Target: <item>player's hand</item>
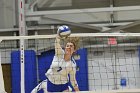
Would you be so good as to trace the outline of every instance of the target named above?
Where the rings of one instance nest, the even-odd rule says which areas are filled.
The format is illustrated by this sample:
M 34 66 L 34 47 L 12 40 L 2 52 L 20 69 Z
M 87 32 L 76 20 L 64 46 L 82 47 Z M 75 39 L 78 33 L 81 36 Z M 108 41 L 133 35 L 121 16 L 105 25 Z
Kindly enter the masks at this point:
M 56 37 L 56 38 L 61 39 L 67 39 L 68 37 L 69 36 L 63 37 L 59 37 L 61 36 L 57 34 Z
M 76 87 L 75 85 L 74 90 L 76 91 L 80 91 L 77 85 Z

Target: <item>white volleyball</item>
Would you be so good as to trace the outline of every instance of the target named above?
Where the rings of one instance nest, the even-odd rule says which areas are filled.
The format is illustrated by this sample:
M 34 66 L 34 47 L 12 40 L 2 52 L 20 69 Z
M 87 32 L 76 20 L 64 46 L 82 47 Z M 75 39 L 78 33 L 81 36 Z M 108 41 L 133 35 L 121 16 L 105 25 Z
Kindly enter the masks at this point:
M 58 28 L 58 35 L 62 38 L 68 37 L 71 33 L 71 31 L 69 27 L 65 25 L 61 26 Z

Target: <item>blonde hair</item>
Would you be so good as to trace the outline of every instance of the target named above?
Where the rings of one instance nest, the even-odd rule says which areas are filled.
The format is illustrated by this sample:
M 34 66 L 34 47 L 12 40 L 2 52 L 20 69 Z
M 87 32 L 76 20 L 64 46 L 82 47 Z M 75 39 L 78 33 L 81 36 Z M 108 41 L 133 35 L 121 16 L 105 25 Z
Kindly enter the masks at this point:
M 66 38 L 66 45 L 68 42 L 73 43 L 75 51 L 76 50 L 80 49 L 79 48 L 79 39 L 80 41 L 79 37 L 70 37 Z

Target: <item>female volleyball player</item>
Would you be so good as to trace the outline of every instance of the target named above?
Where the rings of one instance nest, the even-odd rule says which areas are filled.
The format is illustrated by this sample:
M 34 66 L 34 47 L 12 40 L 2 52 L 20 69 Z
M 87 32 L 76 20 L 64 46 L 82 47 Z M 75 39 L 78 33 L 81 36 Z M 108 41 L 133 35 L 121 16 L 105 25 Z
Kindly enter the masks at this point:
M 69 81 L 69 75 L 70 77 L 70 81 L 75 91 L 79 91 L 78 85 L 76 79 L 76 63 L 72 56 L 73 54 L 77 49 L 77 46 L 78 42 L 77 44 L 78 39 L 76 38 L 72 39 L 68 39 L 64 50 L 62 48 L 60 44 L 60 40 L 62 40 L 58 37 L 60 36 L 57 36 L 55 42 L 55 55 L 53 59 L 52 63 L 49 70 L 47 71 L 45 75 L 46 75 L 47 79 L 39 84 L 38 86 L 33 89 L 31 93 L 35 93 L 41 89 L 43 89 L 45 93 L 50 92 L 58 92 L 69 91 L 68 85 Z

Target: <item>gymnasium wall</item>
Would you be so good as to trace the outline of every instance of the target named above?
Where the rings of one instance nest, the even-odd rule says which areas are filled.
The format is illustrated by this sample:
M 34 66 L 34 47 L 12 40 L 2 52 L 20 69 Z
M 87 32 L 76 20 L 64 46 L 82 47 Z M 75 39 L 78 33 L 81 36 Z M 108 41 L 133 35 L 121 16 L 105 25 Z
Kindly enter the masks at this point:
M 139 88 L 140 86 L 140 81 L 139 77 L 140 77 L 139 69 L 139 65 L 135 65 L 138 64 L 139 64 L 139 51 L 134 47 L 122 47 L 120 48 L 112 48 L 111 50 L 108 48 L 101 48 L 91 49 L 94 51 L 90 51 L 90 54 L 88 54 L 88 65 L 89 87 L 90 90 L 111 90 L 116 88 L 118 89 L 127 88 L 125 89 L 132 88 Z M 122 78 L 126 78 L 127 85 L 124 87 L 122 87 L 120 83 L 121 79 Z
M 16 21 L 15 17 L 16 13 L 14 13 L 18 10 L 15 11 L 15 0 L 0 0 L 0 29 L 5 28 L 14 28 L 12 27 L 16 24 L 15 21 L 16 23 L 15 19 Z
M 16 25 L 18 25 L 18 12 L 17 1 L 19 0 L 0 0 L 0 7 L 1 5 L 0 14 L 0 28 L 12 28 Z M 48 17 L 50 17 L 62 19 L 68 21 L 75 22 L 97 22 L 101 24 L 105 22 L 109 22 L 110 20 L 110 16 L 108 12 L 102 12 L 98 13 L 91 13 L 92 16 L 87 15 L 79 13 L 80 14 L 76 14 L 75 13 L 73 18 L 70 17 L 74 14 L 72 14 L 58 15 L 48 15 Z M 91 0 L 86 1 L 88 3 L 85 3 L 85 1 L 74 0 L 75 1 L 70 0 L 66 0 L 68 1 L 66 3 L 65 0 L 52 0 L 54 1 L 50 6 L 52 7 L 67 6 L 65 7 L 73 5 L 74 6 L 81 6 L 75 8 L 84 8 L 88 6 L 92 6 L 90 7 L 93 8 L 93 6 L 98 8 L 101 7 L 110 7 L 108 2 L 99 3 L 101 2 L 99 2 L 95 3 Z M 124 11 L 114 12 L 114 20 L 119 22 L 120 21 L 125 21 L 127 22 L 132 20 L 136 20 L 140 18 L 140 12 L 136 10 L 134 11 Z M 56 24 L 57 22 L 50 21 L 50 20 L 43 19 L 38 21 L 40 22 L 38 23 L 43 24 L 51 24 L 55 23 Z M 46 2 L 47 3 L 42 3 L 44 0 L 39 0 L 38 6 L 42 6 L 42 4 L 46 4 L 48 3 L 47 0 L 45 0 Z M 119 2 L 114 2 L 119 5 L 123 5 L 126 3 L 121 1 Z M 129 6 L 129 4 L 138 2 L 138 0 L 137 1 L 131 2 L 126 2 Z M 90 4 L 92 4 L 93 2 L 93 5 Z M 27 4 L 26 6 L 28 6 Z

